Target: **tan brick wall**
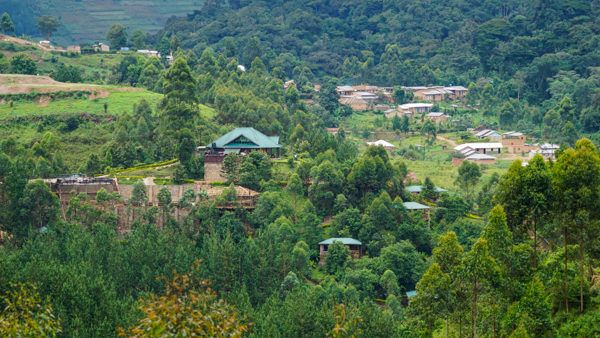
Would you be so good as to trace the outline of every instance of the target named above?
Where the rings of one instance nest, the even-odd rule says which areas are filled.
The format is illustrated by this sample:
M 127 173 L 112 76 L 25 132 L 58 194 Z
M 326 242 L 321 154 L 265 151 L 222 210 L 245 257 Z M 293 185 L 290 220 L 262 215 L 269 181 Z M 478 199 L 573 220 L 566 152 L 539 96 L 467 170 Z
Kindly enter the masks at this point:
M 207 182 L 223 182 L 227 180 L 223 177 L 221 172 L 222 168 L 222 162 L 220 163 L 205 163 L 205 171 L 204 180 Z

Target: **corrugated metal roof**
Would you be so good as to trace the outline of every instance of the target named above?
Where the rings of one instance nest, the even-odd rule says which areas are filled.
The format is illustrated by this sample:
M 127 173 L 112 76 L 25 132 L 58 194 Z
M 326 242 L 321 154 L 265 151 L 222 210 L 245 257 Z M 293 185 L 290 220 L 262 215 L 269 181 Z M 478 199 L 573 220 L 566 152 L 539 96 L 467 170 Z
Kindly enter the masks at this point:
M 404 205 L 407 210 L 418 210 L 429 209 L 431 208 L 427 206 L 416 202 L 403 202 Z
M 422 185 L 410 185 L 412 186 L 407 186 L 406 189 L 408 192 L 415 193 L 419 193 L 422 191 L 423 187 Z M 435 186 L 434 190 L 439 193 L 443 192 L 447 192 L 448 191 L 442 188 L 436 187 Z
M 253 128 L 236 128 L 211 143 L 208 147 L 215 143 L 216 148 L 280 148 L 281 146 L 278 142 L 280 137 L 276 136 L 267 136 Z M 254 144 L 242 143 L 232 143 L 235 141 L 242 136 Z
M 320 245 L 330 245 L 334 243 L 335 242 L 340 242 L 345 245 L 361 245 L 363 244 L 359 241 L 355 239 L 351 238 L 330 238 L 328 239 L 318 243 Z

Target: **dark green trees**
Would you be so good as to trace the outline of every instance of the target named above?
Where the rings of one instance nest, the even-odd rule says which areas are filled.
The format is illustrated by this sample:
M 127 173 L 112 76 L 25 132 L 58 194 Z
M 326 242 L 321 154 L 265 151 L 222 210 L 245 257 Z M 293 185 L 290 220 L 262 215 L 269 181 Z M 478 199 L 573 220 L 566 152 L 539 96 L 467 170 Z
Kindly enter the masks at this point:
M 10 15 L 6 12 L 4 12 L 0 18 L 0 30 L 1 30 L 3 34 L 14 34 L 15 32 L 15 26 Z
M 112 49 L 118 50 L 122 47 L 127 47 L 127 34 L 126 30 L 124 26 L 117 24 L 112 25 L 107 33 L 106 37 Z
M 59 19 L 53 16 L 44 15 L 37 18 L 37 27 L 40 32 L 45 39 L 49 40 L 52 34 L 59 28 L 60 24 Z

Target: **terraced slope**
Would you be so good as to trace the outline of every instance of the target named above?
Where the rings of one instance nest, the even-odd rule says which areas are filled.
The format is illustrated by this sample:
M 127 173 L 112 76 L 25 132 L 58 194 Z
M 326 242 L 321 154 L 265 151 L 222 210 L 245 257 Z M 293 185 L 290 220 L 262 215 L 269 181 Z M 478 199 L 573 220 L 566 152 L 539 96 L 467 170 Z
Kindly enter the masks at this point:
M 162 28 L 167 19 L 172 16 L 181 16 L 201 8 L 203 0 L 1 0 L 0 5 L 0 12 L 6 10 L 12 15 L 19 33 L 35 35 L 35 29 L 32 25 L 35 21 L 35 17 L 42 15 L 52 15 L 60 18 L 63 25 L 52 40 L 63 44 L 75 42 L 80 43 L 104 39 L 110 26 L 115 23 L 119 23 L 127 27 L 132 31 L 138 29 L 148 32 L 154 32 Z

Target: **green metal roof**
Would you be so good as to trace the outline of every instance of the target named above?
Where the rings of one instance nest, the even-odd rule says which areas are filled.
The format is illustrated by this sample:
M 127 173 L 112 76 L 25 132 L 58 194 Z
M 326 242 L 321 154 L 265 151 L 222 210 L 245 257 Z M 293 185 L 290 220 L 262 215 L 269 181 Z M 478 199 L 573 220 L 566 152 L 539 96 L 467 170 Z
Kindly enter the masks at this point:
M 406 190 L 411 193 L 419 193 L 422 191 L 423 187 L 422 185 L 412 185 L 406 187 Z M 439 193 L 446 192 L 448 191 L 442 188 L 436 187 L 435 187 L 434 191 Z
M 236 128 L 214 141 L 206 147 L 212 147 L 213 143 L 216 148 L 241 148 L 245 149 L 260 148 L 280 148 L 279 140 L 279 136 L 267 136 L 253 128 Z
M 403 202 L 404 205 L 407 210 L 418 210 L 429 209 L 431 208 L 427 206 L 416 202 Z
M 359 241 L 355 239 L 351 238 L 330 238 L 328 239 L 323 241 L 317 244 L 322 245 L 330 245 L 334 243 L 335 242 L 340 242 L 345 245 L 361 245 L 363 244 Z

